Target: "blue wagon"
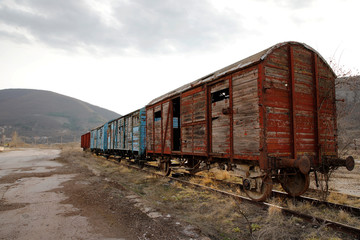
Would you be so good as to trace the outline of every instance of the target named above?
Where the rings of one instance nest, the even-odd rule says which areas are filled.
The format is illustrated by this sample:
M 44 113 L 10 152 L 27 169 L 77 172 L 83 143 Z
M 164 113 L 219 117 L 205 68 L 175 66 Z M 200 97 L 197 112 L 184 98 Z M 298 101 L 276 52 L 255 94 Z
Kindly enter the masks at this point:
M 142 108 L 131 113 L 111 121 L 104 125 L 106 134 L 106 141 L 104 141 L 104 152 L 110 155 L 117 155 L 119 156 L 136 158 L 137 159 L 145 157 L 146 137 L 146 129 L 145 131 L 146 123 L 146 115 L 145 108 Z
M 107 149 L 108 151 L 107 145 L 108 147 L 107 140 L 107 124 L 105 124 L 91 130 L 90 133 L 90 150 L 96 153 L 106 153 Z

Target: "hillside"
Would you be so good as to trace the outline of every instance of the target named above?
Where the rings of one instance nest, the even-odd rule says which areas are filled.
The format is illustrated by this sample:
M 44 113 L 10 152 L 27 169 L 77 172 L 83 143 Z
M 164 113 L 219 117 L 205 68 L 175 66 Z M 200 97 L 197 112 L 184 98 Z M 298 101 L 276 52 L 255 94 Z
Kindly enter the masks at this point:
M 68 97 L 63 95 L 48 91 L 25 89 L 6 89 L 0 91 L 0 141 L 4 140 L 4 134 L 8 139 L 16 131 L 19 136 L 26 142 L 31 143 L 37 141 L 37 143 L 53 142 L 67 142 L 76 140 L 79 141 L 79 136 L 88 130 L 102 124 L 106 121 L 116 118 L 121 115 L 116 113 L 87 103 L 74 98 Z
M 337 83 L 336 93 L 338 101 L 337 102 L 338 125 L 339 131 L 339 137 L 340 151 L 344 146 L 348 146 L 346 148 L 354 149 L 355 148 L 359 149 L 360 145 L 360 85 L 360 76 L 354 76 L 356 77 L 338 78 Z

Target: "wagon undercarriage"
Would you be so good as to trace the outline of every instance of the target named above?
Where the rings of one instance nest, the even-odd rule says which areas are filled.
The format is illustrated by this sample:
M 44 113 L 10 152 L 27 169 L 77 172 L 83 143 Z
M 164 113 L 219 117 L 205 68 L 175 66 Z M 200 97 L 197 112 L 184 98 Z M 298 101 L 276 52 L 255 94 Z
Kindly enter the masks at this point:
M 252 199 L 258 201 L 264 201 L 271 193 L 274 183 L 280 183 L 282 187 L 289 195 L 294 197 L 299 196 L 306 192 L 309 187 L 310 181 L 309 173 L 316 170 L 311 167 L 311 162 L 309 158 L 304 156 L 296 160 L 294 159 L 270 159 L 270 161 L 276 162 L 278 167 L 268 171 L 263 170 L 253 161 L 241 160 L 235 159 L 235 160 L 216 158 L 196 157 L 192 156 L 182 157 L 164 156 L 157 159 L 159 168 L 163 171 L 165 175 L 169 175 L 172 170 L 177 170 L 181 169 L 185 170 L 191 174 L 195 174 L 202 171 L 207 171 L 215 168 L 230 171 L 232 177 L 241 179 L 244 192 Z M 352 170 L 354 163 L 352 156 L 345 159 L 327 160 L 328 165 L 323 165 L 322 169 L 327 169 L 337 167 L 345 166 L 348 170 Z

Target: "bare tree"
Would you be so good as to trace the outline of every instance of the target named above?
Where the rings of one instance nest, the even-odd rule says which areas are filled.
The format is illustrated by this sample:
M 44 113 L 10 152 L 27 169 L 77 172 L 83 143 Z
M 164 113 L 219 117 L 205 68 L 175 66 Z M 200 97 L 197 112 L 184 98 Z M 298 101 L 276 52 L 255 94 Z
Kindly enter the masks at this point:
M 355 149 L 356 140 L 356 136 L 358 135 L 360 127 L 358 120 L 360 116 L 360 101 L 359 97 L 360 91 L 360 75 L 358 70 L 353 70 L 346 67 L 337 63 L 334 59 L 330 60 L 330 65 L 338 77 L 335 84 L 337 95 L 337 101 L 336 105 L 337 109 L 338 135 L 339 147 L 340 145 L 339 151 L 340 155 L 346 155 L 351 150 Z

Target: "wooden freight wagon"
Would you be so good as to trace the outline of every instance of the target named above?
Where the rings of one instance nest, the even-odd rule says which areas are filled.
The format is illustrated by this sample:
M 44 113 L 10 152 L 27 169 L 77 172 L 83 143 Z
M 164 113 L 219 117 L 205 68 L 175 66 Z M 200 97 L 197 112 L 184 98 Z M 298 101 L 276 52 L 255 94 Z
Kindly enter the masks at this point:
M 250 197 L 259 200 L 264 200 L 271 191 L 273 180 L 279 181 L 288 193 L 295 196 L 304 193 L 309 185 L 309 171 L 325 171 L 330 168 L 345 165 L 351 170 L 355 161 L 350 157 L 346 161 L 337 158 L 337 130 L 335 100 L 335 74 L 325 60 L 313 49 L 305 44 L 294 42 L 283 42 L 183 86 L 150 102 L 146 107 L 147 131 L 147 155 L 160 159 L 163 170 L 169 172 L 170 159 L 176 158 L 192 172 L 200 171 L 216 162 L 230 169 L 236 168 L 243 180 L 244 188 Z
M 107 127 L 107 123 L 91 130 L 90 133 L 90 148 L 92 152 L 99 153 L 103 153 L 106 149 L 107 142 L 106 133 Z
M 109 123 L 108 132 L 108 143 L 109 141 L 107 153 L 122 156 L 126 156 L 133 157 L 137 159 L 145 157 L 145 126 L 146 128 L 145 119 L 145 108 L 142 108 L 131 113 L 114 120 Z
M 81 138 L 81 149 L 82 147 L 85 152 L 85 150 L 90 148 L 90 132 L 87 133 L 82 135 Z

